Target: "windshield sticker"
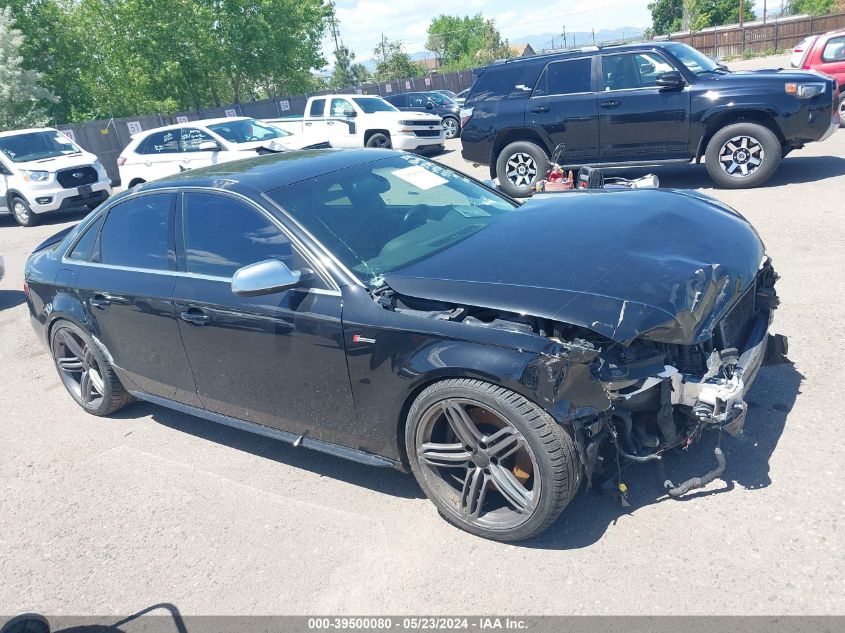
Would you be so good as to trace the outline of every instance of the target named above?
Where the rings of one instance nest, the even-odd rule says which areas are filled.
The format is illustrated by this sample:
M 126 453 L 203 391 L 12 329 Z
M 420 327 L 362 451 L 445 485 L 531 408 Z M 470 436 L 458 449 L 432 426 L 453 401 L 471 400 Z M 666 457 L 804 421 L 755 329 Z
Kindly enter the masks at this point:
M 396 170 L 391 173 L 421 190 L 427 190 L 448 183 L 448 180 L 420 166 L 413 166 Z
M 489 217 L 492 215 L 483 209 L 467 205 L 453 205 L 454 209 L 463 216 L 467 218 Z

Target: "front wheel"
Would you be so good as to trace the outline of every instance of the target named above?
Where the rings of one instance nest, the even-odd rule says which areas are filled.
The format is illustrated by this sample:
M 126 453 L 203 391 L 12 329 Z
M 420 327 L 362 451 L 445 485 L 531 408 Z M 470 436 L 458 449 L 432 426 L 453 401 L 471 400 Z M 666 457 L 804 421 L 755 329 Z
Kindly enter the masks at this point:
M 26 200 L 19 196 L 12 196 L 10 203 L 13 217 L 20 226 L 29 227 L 34 226 L 37 222 L 37 215 L 32 211 L 30 206 Z
M 447 521 L 470 533 L 497 541 L 513 541 L 527 539 L 543 531 L 556 519 L 577 491 L 581 471 L 572 437 L 544 411 L 520 395 L 501 387 L 473 379 L 451 379 L 436 383 L 420 393 L 409 411 L 405 436 L 407 454 L 413 472 L 422 489 Z
M 390 139 L 387 135 L 380 133 L 376 133 L 371 136 L 366 143 L 366 147 L 371 148 L 380 148 L 389 149 L 393 146 Z
M 839 107 L 838 105 L 840 117 L 840 127 L 845 127 L 845 94 L 840 98 Z
M 444 135 L 446 139 L 452 139 L 458 137 L 460 133 L 460 125 L 457 119 L 450 117 L 445 117 L 442 121 L 442 127 L 444 131 Z
M 496 172 L 501 188 L 509 195 L 513 197 L 527 197 L 536 183 L 545 177 L 549 163 L 548 157 L 542 148 L 532 142 L 526 141 L 518 141 L 508 145 L 501 151 L 496 162 Z
M 726 126 L 714 134 L 707 146 L 705 154 L 705 166 L 710 176 L 718 186 L 729 189 L 752 188 L 761 185 L 771 178 L 782 160 L 783 152 L 780 141 L 771 129 L 759 124 L 742 122 Z

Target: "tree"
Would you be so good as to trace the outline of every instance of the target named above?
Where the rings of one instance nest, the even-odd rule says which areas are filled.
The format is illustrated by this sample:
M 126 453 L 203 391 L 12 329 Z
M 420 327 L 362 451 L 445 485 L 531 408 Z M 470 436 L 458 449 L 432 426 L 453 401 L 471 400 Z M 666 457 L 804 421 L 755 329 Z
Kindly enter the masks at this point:
M 486 63 L 501 58 L 509 56 L 507 42 L 503 40 L 493 21 L 484 19 L 480 13 L 472 17 L 468 16 L 464 17 L 441 15 L 431 21 L 427 30 L 428 36 L 426 48 L 434 53 L 441 66 L 446 69 L 461 69 Z
M 837 6 L 837 0 L 790 0 L 789 5 L 790 13 L 798 14 L 821 15 L 831 13 Z
M 412 61 L 408 54 L 404 52 L 403 44 L 398 41 L 392 41 L 383 37 L 381 41 L 373 51 L 376 58 L 376 64 L 375 77 L 377 81 L 389 81 L 394 79 L 415 77 L 425 74 L 425 68 L 420 64 Z
M 328 83 L 330 88 L 356 87 L 369 80 L 369 73 L 364 65 L 359 63 L 354 62 L 355 54 L 345 46 L 341 44 L 334 53 L 335 63 L 333 71 Z
M 24 40 L 21 32 L 14 27 L 10 7 L 0 8 L 0 130 L 41 126 L 47 122 L 47 115 L 43 108 L 44 101 L 54 101 L 55 97 L 41 85 L 41 75 L 35 71 L 24 69 L 21 51 L 24 46 Z
M 664 35 L 673 32 L 679 31 L 683 28 L 684 6 L 684 0 L 656 0 L 647 6 L 652 15 L 652 27 L 651 32 L 655 35 Z
M 734 24 L 739 22 L 739 0 L 684 0 L 684 7 L 686 26 L 690 31 L 698 31 L 709 27 L 727 24 Z M 753 0 L 744 0 L 743 21 L 751 21 L 755 19 Z

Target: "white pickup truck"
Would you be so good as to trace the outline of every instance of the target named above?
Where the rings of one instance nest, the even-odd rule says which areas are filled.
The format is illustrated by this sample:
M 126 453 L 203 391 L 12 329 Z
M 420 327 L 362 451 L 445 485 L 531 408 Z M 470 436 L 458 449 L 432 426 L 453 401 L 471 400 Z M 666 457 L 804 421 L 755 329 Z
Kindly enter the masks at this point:
M 331 147 L 342 148 L 371 147 L 410 150 L 443 147 L 445 141 L 441 118 L 432 114 L 418 112 L 400 111 L 381 97 L 355 94 L 339 94 L 310 97 L 307 102 L 304 116 L 273 119 L 265 119 L 265 122 L 295 134 L 314 134 L 318 132 L 330 139 Z

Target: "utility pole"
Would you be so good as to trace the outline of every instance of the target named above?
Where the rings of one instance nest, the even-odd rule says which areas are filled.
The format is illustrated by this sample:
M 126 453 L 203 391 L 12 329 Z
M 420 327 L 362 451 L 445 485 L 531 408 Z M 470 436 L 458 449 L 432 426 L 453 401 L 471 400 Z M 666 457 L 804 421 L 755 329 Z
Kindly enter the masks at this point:
M 740 28 L 742 28 L 744 23 L 744 0 L 739 0 L 739 24 Z
M 567 48 L 567 43 L 566 28 L 564 24 L 563 26 L 563 30 L 562 34 L 563 40 L 563 45 L 564 49 Z
M 593 26 L 592 28 L 592 40 L 594 46 L 595 44 L 595 30 Z

